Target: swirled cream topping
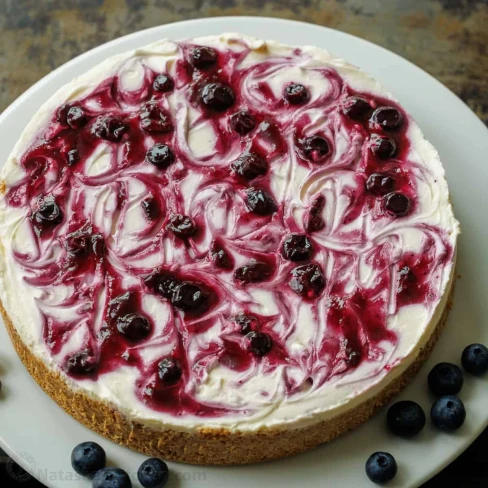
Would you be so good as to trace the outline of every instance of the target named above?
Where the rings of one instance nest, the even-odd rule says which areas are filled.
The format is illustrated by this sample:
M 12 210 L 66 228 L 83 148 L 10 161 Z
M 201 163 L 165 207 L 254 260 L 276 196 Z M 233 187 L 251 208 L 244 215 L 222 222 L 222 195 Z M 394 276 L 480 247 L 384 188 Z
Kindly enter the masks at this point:
M 426 141 L 413 120 L 384 89 L 362 71 L 314 47 L 295 48 L 230 34 L 179 42 L 163 41 L 111 59 L 67 85 L 45 104 L 26 129 L 3 170 L 5 192 L 0 204 L 2 257 L 0 297 L 20 336 L 36 354 L 62 373 L 72 385 L 114 405 L 135 418 L 190 429 L 203 426 L 245 429 L 286 424 L 298 425 L 335 415 L 378 391 L 410 364 L 431 334 L 446 303 L 446 292 L 452 275 L 458 226 L 451 209 L 443 168 L 433 147 Z

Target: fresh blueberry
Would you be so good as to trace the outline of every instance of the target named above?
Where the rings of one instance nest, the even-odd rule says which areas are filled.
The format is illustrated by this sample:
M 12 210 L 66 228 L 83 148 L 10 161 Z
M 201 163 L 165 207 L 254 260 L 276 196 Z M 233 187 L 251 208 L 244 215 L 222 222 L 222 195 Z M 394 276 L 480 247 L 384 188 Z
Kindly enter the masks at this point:
M 283 93 L 285 100 L 292 105 L 296 105 L 303 104 L 309 101 L 310 97 L 309 90 L 305 86 L 301 84 L 291 83 L 285 87 Z
M 159 107 L 156 103 L 150 102 L 145 105 L 141 112 L 141 120 L 140 125 L 143 130 L 148 133 L 167 133 L 173 131 L 173 126 L 171 118 L 167 112 Z
M 371 106 L 367 100 L 363 98 L 355 96 L 352 96 L 345 99 L 342 104 L 342 112 L 350 118 L 354 120 L 359 121 L 364 120 L 371 114 L 372 110 Z
M 185 239 L 195 234 L 196 230 L 195 224 L 191 218 L 187 216 L 179 214 L 171 215 L 169 223 L 167 227 L 174 235 L 182 239 Z
M 443 362 L 438 364 L 432 369 L 428 375 L 428 382 L 429 388 L 436 396 L 452 395 L 457 394 L 462 388 L 464 380 L 462 370 L 456 365 L 451 363 Z
M 231 167 L 234 172 L 245 179 L 249 181 L 259 176 L 265 175 L 268 169 L 268 165 L 265 159 L 254 153 L 250 152 L 249 153 L 245 153 L 238 157 L 238 159 L 231 163 Z
M 278 208 L 273 198 L 265 191 L 261 189 L 250 188 L 247 192 L 247 198 L 246 202 L 247 206 L 251 212 L 261 216 L 267 216 L 272 214 L 276 212 Z
M 168 75 L 164 74 L 160 74 L 155 78 L 153 83 L 153 87 L 155 91 L 164 93 L 169 92 L 171 92 L 174 88 L 174 82 L 172 78 Z
M 387 159 L 392 158 L 396 154 L 397 148 L 395 141 L 389 137 L 375 134 L 371 138 L 370 151 L 375 155 L 381 159 Z
M 411 401 L 399 401 L 392 405 L 387 412 L 387 424 L 390 430 L 395 434 L 399 436 L 408 438 L 416 435 L 424 428 L 426 421 L 426 416 L 421 406 L 415 402 Z
M 230 127 L 236 132 L 241 135 L 246 135 L 254 129 L 256 125 L 256 121 L 254 117 L 249 113 L 245 111 L 240 111 L 233 114 L 230 118 Z
M 233 269 L 234 265 L 234 261 L 232 257 L 226 250 L 223 245 L 217 242 L 213 242 L 209 255 L 210 259 L 218 268 L 223 269 Z
M 104 116 L 98 119 L 93 127 L 93 131 L 96 136 L 102 139 L 113 142 L 119 142 L 122 138 L 124 134 L 128 129 L 128 126 L 120 119 L 116 117 Z
M 119 468 L 110 467 L 106 467 L 98 471 L 95 475 L 93 479 L 92 488 L 131 488 L 132 484 L 129 475 L 123 470 Z
M 154 198 L 150 197 L 141 201 L 141 205 L 148 220 L 154 220 L 158 218 L 160 214 L 160 211 L 158 206 Z
M 64 365 L 64 370 L 69 374 L 83 376 L 92 374 L 96 370 L 97 364 L 93 352 L 87 349 L 74 353 L 66 358 Z
M 456 430 L 462 426 L 466 417 L 466 411 L 463 403 L 457 396 L 451 395 L 447 395 L 436 400 L 432 406 L 430 414 L 433 424 L 439 429 L 445 431 L 452 431 Z
M 240 327 L 240 333 L 244 335 L 248 334 L 250 332 L 258 326 L 259 322 L 255 316 L 243 313 L 237 315 L 232 318 L 235 323 Z
M 175 158 L 173 152 L 167 144 L 157 143 L 148 150 L 146 154 L 146 159 L 148 162 L 161 169 L 164 169 L 168 167 L 173 163 Z
M 158 364 L 158 376 L 161 381 L 166 385 L 172 385 L 176 383 L 180 379 L 182 375 L 182 371 L 178 361 L 171 357 L 168 357 L 161 360 Z
M 215 65 L 217 60 L 217 52 L 212 47 L 201 46 L 191 49 L 189 56 L 190 62 L 194 67 L 198 69 L 203 70 L 207 69 Z
M 368 459 L 365 467 L 367 476 L 373 483 L 380 484 L 384 484 L 392 480 L 396 475 L 398 470 L 396 460 L 390 453 L 384 452 L 374 452 Z
M 476 343 L 468 346 L 463 350 L 461 361 L 464 368 L 470 374 L 478 376 L 484 374 L 488 369 L 488 348 L 482 344 Z
M 308 299 L 313 299 L 318 297 L 325 287 L 325 280 L 321 268 L 316 264 L 307 264 L 294 268 L 291 273 L 291 278 L 289 282 L 290 288 L 297 294 Z
M 169 477 L 169 472 L 167 464 L 163 461 L 157 458 L 151 458 L 144 461 L 138 469 L 137 476 L 139 481 L 144 488 L 161 488 L 165 486 Z
M 393 191 L 395 186 L 395 180 L 390 176 L 384 173 L 372 173 L 368 178 L 366 182 L 366 189 L 371 193 L 379 196 L 384 195 Z
M 386 130 L 395 130 L 399 128 L 402 124 L 403 120 L 402 114 L 396 108 L 392 107 L 378 107 L 373 113 L 371 117 L 370 121 L 374 126 L 378 126 Z
M 252 259 L 245 265 L 241 267 L 236 269 L 234 273 L 234 278 L 244 284 L 261 282 L 269 280 L 273 273 L 273 269 L 272 266 L 265 262 L 257 261 Z
M 53 198 L 51 197 L 47 197 L 39 202 L 37 211 L 33 215 L 33 220 L 41 226 L 46 227 L 54 226 L 60 223 L 63 218 L 63 214 Z
M 262 332 L 254 331 L 250 331 L 246 336 L 249 341 L 249 348 L 252 353 L 256 356 L 261 357 L 267 354 L 271 350 L 273 343 L 271 337 L 267 334 Z
M 202 91 L 201 96 L 202 103 L 208 108 L 217 112 L 222 112 L 228 109 L 234 104 L 235 96 L 233 90 L 228 86 L 218 82 L 210 83 L 205 86 Z
M 315 135 L 305 139 L 303 142 L 303 151 L 307 159 L 314 163 L 319 163 L 329 154 L 330 150 L 329 145 L 326 139 L 319 136 Z
M 209 295 L 203 291 L 201 287 L 193 283 L 184 282 L 175 286 L 171 299 L 171 303 L 176 307 L 186 312 L 195 313 L 203 313 L 208 308 L 209 302 Z
M 72 106 L 68 111 L 66 117 L 67 124 L 74 129 L 80 128 L 87 123 L 87 119 L 84 112 L 82 108 L 78 106 Z
M 80 160 L 80 156 L 78 150 L 76 149 L 71 149 L 67 154 L 67 158 L 68 166 L 70 166 L 70 167 L 74 165 Z
M 313 245 L 311 241 L 306 235 L 300 234 L 290 234 L 284 239 L 281 251 L 284 258 L 290 261 L 297 262 L 301 261 L 305 261 L 311 258 L 314 250 Z
M 84 442 L 77 445 L 73 450 L 71 456 L 71 464 L 75 472 L 82 476 L 90 476 L 95 474 L 96 472 L 105 467 L 106 461 L 106 455 L 104 450 L 101 446 L 94 442 Z
M 393 217 L 400 217 L 404 216 L 408 214 L 411 208 L 411 202 L 409 198 L 405 195 L 401 193 L 397 192 L 393 192 L 388 194 L 384 197 L 384 201 L 385 209 L 387 214 Z
M 131 342 L 138 342 L 147 338 L 151 331 L 151 324 L 147 318 L 140 314 L 135 313 L 131 313 L 117 319 L 117 328 L 121 335 Z

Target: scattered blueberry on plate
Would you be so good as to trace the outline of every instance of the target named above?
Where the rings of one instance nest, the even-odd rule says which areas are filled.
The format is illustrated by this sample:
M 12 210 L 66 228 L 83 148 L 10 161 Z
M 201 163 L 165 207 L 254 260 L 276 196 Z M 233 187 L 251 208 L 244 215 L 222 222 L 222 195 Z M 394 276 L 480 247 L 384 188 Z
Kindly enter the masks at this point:
M 456 430 L 462 426 L 466 417 L 466 411 L 463 403 L 457 396 L 451 395 L 447 395 L 436 400 L 432 406 L 430 414 L 433 424 L 439 429 L 447 432 Z
M 417 435 L 424 427 L 426 423 L 426 416 L 421 406 L 413 401 L 405 400 L 407 401 L 400 401 L 392 405 L 387 412 L 387 424 L 391 432 L 399 436 L 408 438 Z
M 456 365 L 451 363 L 443 362 L 436 365 L 430 372 L 428 376 L 428 384 L 431 391 L 438 396 L 457 394 L 462 388 L 464 381 L 462 370 Z
M 106 455 L 104 450 L 101 446 L 94 442 L 84 442 L 77 445 L 73 450 L 71 456 L 71 463 L 75 472 L 83 476 L 90 476 L 95 474 L 96 472 L 105 467 L 106 461 Z
M 132 488 L 132 484 L 129 475 L 123 470 L 119 468 L 108 467 L 102 469 L 97 472 L 93 479 L 92 488 Z
M 379 484 L 383 484 L 388 482 L 394 478 L 397 473 L 397 464 L 395 458 L 390 453 L 384 452 L 374 452 L 368 459 L 365 467 L 368 478 L 373 482 Z
M 138 470 L 137 475 L 139 481 L 144 488 L 161 488 L 166 485 L 169 477 L 169 472 L 167 464 L 163 461 L 157 458 L 150 458 L 142 463 Z
M 488 369 L 488 348 L 482 344 L 476 343 L 470 345 L 465 348 L 462 354 L 461 361 L 464 369 L 470 374 L 478 376 L 484 374 Z

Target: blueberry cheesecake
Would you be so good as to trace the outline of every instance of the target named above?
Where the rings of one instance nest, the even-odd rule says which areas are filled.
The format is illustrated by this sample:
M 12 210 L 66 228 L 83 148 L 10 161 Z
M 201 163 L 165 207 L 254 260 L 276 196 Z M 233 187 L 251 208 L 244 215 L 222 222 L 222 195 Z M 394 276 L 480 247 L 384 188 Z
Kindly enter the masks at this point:
M 202 464 L 244 464 L 292 455 L 326 442 L 364 422 L 411 380 L 439 336 L 448 312 L 454 279 L 458 224 L 454 216 L 440 158 L 412 118 L 386 90 L 361 70 L 315 47 L 292 47 L 233 34 L 178 41 L 164 40 L 109 59 L 61 88 L 32 118 L 2 169 L 0 185 L 0 296 L 4 320 L 18 354 L 40 386 L 74 418 L 106 437 L 150 456 Z

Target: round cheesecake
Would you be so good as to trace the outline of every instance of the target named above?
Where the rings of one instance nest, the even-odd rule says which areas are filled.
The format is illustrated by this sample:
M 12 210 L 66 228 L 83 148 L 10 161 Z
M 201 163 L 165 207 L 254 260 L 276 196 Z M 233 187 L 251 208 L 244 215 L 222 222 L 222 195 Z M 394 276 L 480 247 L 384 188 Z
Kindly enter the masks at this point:
M 151 455 L 190 463 L 237 464 L 263 461 L 305 451 L 362 423 L 409 382 L 429 353 L 445 322 L 453 287 L 458 229 L 439 156 L 411 117 L 387 91 L 361 70 L 315 47 L 293 47 L 234 34 L 179 41 L 165 40 L 109 59 L 62 88 L 38 111 L 26 128 L 1 172 L 0 223 L 0 296 L 4 320 L 16 350 L 33 377 L 51 397 L 80 422 L 119 443 Z

